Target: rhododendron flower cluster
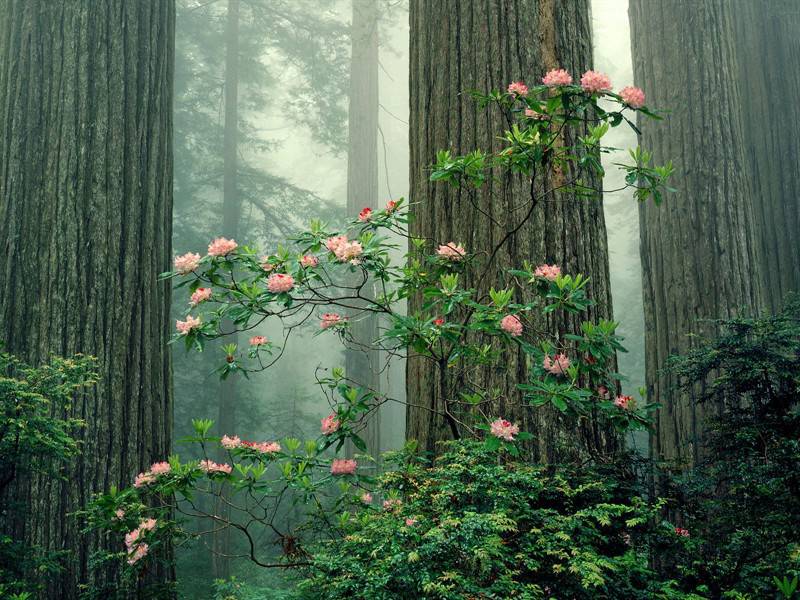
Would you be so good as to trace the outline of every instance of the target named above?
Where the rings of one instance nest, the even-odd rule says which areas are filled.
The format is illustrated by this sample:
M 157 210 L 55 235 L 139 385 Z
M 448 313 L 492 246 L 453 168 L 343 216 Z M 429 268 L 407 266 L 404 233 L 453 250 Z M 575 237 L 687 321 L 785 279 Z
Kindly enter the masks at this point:
M 250 338 L 249 342 L 250 346 L 258 347 L 259 346 L 265 345 L 267 342 L 267 338 L 263 336 L 254 336 Z
M 364 222 L 371 220 L 373 209 L 368 207 L 364 207 L 359 213 L 358 218 L 359 221 Z
M 521 81 L 509 83 L 507 90 L 509 94 L 513 94 L 517 96 L 526 96 L 529 91 L 528 87 Z
M 561 270 L 559 266 L 555 265 L 542 264 L 537 267 L 534 272 L 534 276 L 542 278 L 553 281 L 561 274 Z
M 336 313 L 323 313 L 321 317 L 321 325 L 320 325 L 322 329 L 327 329 L 334 326 L 338 324 L 342 321 L 342 317 Z
M 514 436 L 519 433 L 519 426 L 504 419 L 497 419 L 490 424 L 490 433 L 495 437 L 509 441 L 514 441 Z
M 210 460 L 206 459 L 200 461 L 199 466 L 200 469 L 209 473 L 222 473 L 229 474 L 232 472 L 232 468 L 229 464 L 225 463 L 219 464 Z
M 269 276 L 267 283 L 268 290 L 273 293 L 283 293 L 291 291 L 295 284 L 294 278 L 291 275 L 282 273 L 276 273 Z
M 542 80 L 543 84 L 550 86 L 559 86 L 570 85 L 572 82 L 572 77 L 565 69 L 553 69 L 546 73 Z
M 386 212 L 390 214 L 394 212 L 398 206 L 398 202 L 393 200 L 389 200 L 386 205 Z
M 361 502 L 365 504 L 371 504 L 373 499 L 373 498 L 372 494 L 368 492 L 364 492 L 360 497 Z
M 312 255 L 305 255 L 301 257 L 300 262 L 301 266 L 308 268 L 312 268 L 318 266 L 320 260 L 316 256 Z
M 686 529 L 679 527 L 675 527 L 674 531 L 675 531 L 676 535 L 683 537 L 689 537 L 690 535 L 689 531 Z
M 199 254 L 189 252 L 183 255 L 175 257 L 174 262 L 175 270 L 179 273 L 184 275 L 192 272 L 199 266 L 201 259 Z
M 459 261 L 463 259 L 465 255 L 465 250 L 462 245 L 451 242 L 439 246 L 437 250 L 437 255 L 442 258 L 452 261 Z
M 188 315 L 185 321 L 176 320 L 176 330 L 182 335 L 186 335 L 193 329 L 199 328 L 201 325 L 201 321 L 199 317 L 195 317 Z
M 519 318 L 514 315 L 507 315 L 501 320 L 500 324 L 503 331 L 514 337 L 522 336 L 523 326 Z
M 324 435 L 328 435 L 334 433 L 339 429 L 341 424 L 337 417 L 336 413 L 332 413 L 321 420 L 321 431 Z
M 569 358 L 563 354 L 557 354 L 552 360 L 549 355 L 545 355 L 543 362 L 543 368 L 550 373 L 557 375 L 565 375 L 571 364 Z
M 242 443 L 240 437 L 236 436 L 231 437 L 227 435 L 223 435 L 219 443 L 225 448 L 229 450 L 234 449 L 240 447 Z
M 269 257 L 267 256 L 262 256 L 260 265 L 262 269 L 266 272 L 270 272 L 275 269 L 275 265 L 270 262 L 269 261 Z
M 546 114 L 530 108 L 526 108 L 524 112 L 525 116 L 529 118 L 538 119 L 542 120 L 548 118 Z
M 149 549 L 149 545 L 140 540 L 145 531 L 151 531 L 157 526 L 157 520 L 150 518 L 142 521 L 137 528 L 131 531 L 125 535 L 125 543 L 127 550 L 128 557 L 127 561 L 131 566 L 148 554 Z
M 213 240 L 208 247 L 208 255 L 213 256 L 225 256 L 233 252 L 239 246 L 234 240 L 220 237 Z
M 645 103 L 645 93 L 640 88 L 632 86 L 625 86 L 619 93 L 620 96 L 625 103 L 629 106 L 636 109 L 643 107 Z
M 190 299 L 190 305 L 195 306 L 211 298 L 212 294 L 212 288 L 203 288 L 201 287 L 191 294 Z
M 266 454 L 278 452 L 282 449 L 278 442 L 259 442 L 243 441 L 241 445 L 243 447 L 249 448 L 258 451 L 259 453 Z
M 417 519 L 409 517 L 410 518 L 406 518 L 405 523 L 405 525 L 409 527 L 413 526 L 417 523 Z
M 151 465 L 150 469 L 143 473 L 139 473 L 135 478 L 134 483 L 134 487 L 139 488 L 151 484 L 160 476 L 169 473 L 171 470 L 171 465 L 167 462 L 158 462 Z
M 618 395 L 614 401 L 614 405 L 624 410 L 631 408 L 633 403 L 633 397 L 624 395 Z
M 445 323 L 445 319 L 439 317 L 433 320 L 434 327 L 435 326 L 440 327 L 444 325 Z
M 612 83 L 607 75 L 593 70 L 588 70 L 581 76 L 581 86 L 586 92 L 594 93 L 606 91 L 610 91 L 612 87 Z
M 334 459 L 331 464 L 330 471 L 333 475 L 350 475 L 355 473 L 357 468 L 357 464 L 356 460 L 350 459 Z

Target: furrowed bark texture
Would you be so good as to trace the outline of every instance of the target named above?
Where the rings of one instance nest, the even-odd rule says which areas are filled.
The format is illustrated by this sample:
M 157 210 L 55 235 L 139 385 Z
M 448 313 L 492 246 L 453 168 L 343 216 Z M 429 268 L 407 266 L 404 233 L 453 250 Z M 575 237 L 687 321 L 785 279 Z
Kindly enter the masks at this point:
M 631 0 L 629 7 L 635 84 L 647 92 L 649 106 L 670 110 L 665 121 L 642 120 L 641 146 L 652 151 L 656 164 L 672 159 L 677 169 L 672 182 L 678 193 L 666 195 L 661 207 L 648 202 L 639 206 L 646 337 L 646 375 L 649 400 L 662 403 L 651 440 L 651 455 L 657 459 L 679 459 L 691 464 L 701 456 L 703 421 L 720 407 L 696 402 L 696 393 L 677 393 L 673 377 L 660 373 L 668 356 L 685 352 L 693 346 L 693 334 L 713 335 L 715 328 L 707 319 L 724 318 L 757 310 L 765 304 L 761 277 L 760 246 L 744 141 L 732 5 L 726 0 Z
M 497 111 L 479 109 L 467 92 L 503 89 L 514 79 L 536 84 L 548 69 L 563 67 L 577 77 L 592 65 L 590 6 L 588 0 L 561 2 L 554 0 L 411 0 L 410 13 L 411 46 L 410 51 L 410 181 L 414 236 L 427 238 L 434 246 L 451 241 L 464 244 L 469 253 L 487 253 L 506 233 L 506 228 L 494 226 L 470 203 L 469 192 L 429 181 L 429 168 L 438 149 L 449 149 L 458 154 L 478 149 L 498 150 L 497 136 L 508 126 Z M 597 302 L 587 318 L 611 317 L 606 231 L 601 200 L 578 199 L 565 193 L 537 206 L 532 218 L 499 253 L 493 267 L 494 276 L 486 279 L 478 292 L 485 293 L 489 286 L 503 286 L 503 271 L 526 261 L 558 264 L 567 273 L 584 273 L 592 278 L 588 294 Z M 513 402 L 502 401 L 489 412 L 520 422 L 521 428 L 535 435 L 534 456 L 544 461 L 558 458 L 558 448 L 586 445 L 596 449 L 610 450 L 616 441 L 603 430 L 572 431 L 550 410 L 521 409 L 516 383 L 526 380 L 527 365 L 523 356 L 513 351 L 502 360 L 511 369 L 508 377 L 489 368 L 471 375 L 484 387 L 500 387 Z M 444 395 L 456 390 L 442 390 L 435 365 L 417 358 L 409 358 L 407 370 L 408 407 L 407 437 L 418 440 L 423 449 L 432 450 L 436 442 L 451 436 L 441 416 Z M 503 176 L 475 195 L 475 204 L 501 222 L 509 221 L 509 208 L 529 198 L 529 180 Z M 558 315 L 542 325 L 559 334 L 574 331 L 579 319 Z M 421 297 L 410 299 L 409 313 L 420 310 Z M 599 191 L 600 180 L 593 181 Z
M 369 207 L 378 210 L 378 147 L 378 6 L 375 0 L 353 0 L 351 32 L 351 64 L 349 94 L 348 123 L 347 213 L 349 217 L 356 217 L 362 208 Z M 358 316 L 352 324 L 351 331 L 353 338 L 351 346 L 346 350 L 346 375 L 359 385 L 379 392 L 380 384 L 380 353 L 369 348 L 378 337 L 378 319 L 374 316 Z M 380 412 L 371 416 L 362 435 L 370 454 L 378 458 L 381 450 L 380 429 Z M 373 285 L 368 284 L 361 293 L 374 294 Z
M 68 355 L 79 352 L 99 357 L 100 382 L 83 402 L 74 407 L 74 415 L 85 419 L 81 457 L 64 469 L 65 480 L 35 478 L 19 483 L 1 505 L 21 507 L 21 519 L 6 519 L 3 525 L 14 535 L 49 551 L 69 550 L 64 573 L 50 577 L 43 598 L 77 598 L 79 581 L 103 585 L 112 574 L 89 575 L 89 555 L 99 548 L 121 551 L 121 540 L 80 535 L 81 522 L 69 513 L 82 508 L 94 492 L 131 484 L 133 475 L 169 455 L 172 408 L 170 357 L 165 345 L 168 338 L 169 284 L 157 280 L 158 274 L 170 268 L 172 191 L 172 85 L 174 38 L 174 2 L 6 0 L 0 2 L 0 244 L 0 337 L 8 350 L 36 364 L 53 354 Z M 155 581 L 169 575 L 162 567 L 152 567 L 149 577 Z
M 736 49 L 738 61 L 742 120 L 744 128 L 745 156 L 751 175 L 750 179 L 755 207 L 761 254 L 761 270 L 766 280 L 765 302 L 772 311 L 780 310 L 787 293 L 800 291 L 800 159 L 800 104 L 795 100 L 800 94 L 800 71 L 796 66 L 800 61 L 800 4 L 794 0 L 737 0 L 733 3 L 736 32 Z
M 228 0 L 225 35 L 225 73 L 224 92 L 225 104 L 223 142 L 223 197 L 222 201 L 223 235 L 231 240 L 238 236 L 241 217 L 241 200 L 237 190 L 238 148 L 238 94 L 239 72 L 239 0 Z M 237 423 L 236 415 L 237 399 L 236 385 L 238 377 L 234 376 L 220 382 L 220 396 L 217 422 L 219 436 L 232 434 L 236 431 Z M 231 574 L 231 529 L 226 527 L 216 529 L 213 535 L 212 571 L 215 579 L 229 579 Z M 222 497 L 216 501 L 215 514 L 229 520 L 231 515 L 229 491 L 226 487 Z M 222 328 L 231 332 L 235 327 L 231 321 L 225 321 Z M 234 334 L 225 343 L 238 344 L 239 338 L 238 334 Z M 220 453 L 221 460 L 224 453 Z

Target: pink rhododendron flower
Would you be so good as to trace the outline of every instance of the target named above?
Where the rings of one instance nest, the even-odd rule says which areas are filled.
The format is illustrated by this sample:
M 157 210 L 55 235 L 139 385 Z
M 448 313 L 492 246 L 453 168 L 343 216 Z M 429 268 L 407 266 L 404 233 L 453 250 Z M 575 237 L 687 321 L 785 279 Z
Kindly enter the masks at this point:
M 139 473 L 135 478 L 134 483 L 134 487 L 139 488 L 154 482 L 156 478 L 153 474 L 148 471 L 144 473 Z
M 140 537 L 142 532 L 141 528 L 137 527 L 125 535 L 125 544 L 129 549 L 136 544 Z
M 211 298 L 212 292 L 212 288 L 198 288 L 195 292 L 191 294 L 190 299 L 190 306 L 196 306 L 202 302 Z
M 369 221 L 372 216 L 372 208 L 366 207 L 360 211 L 358 216 L 358 220 L 364 222 Z
M 263 336 L 254 336 L 250 338 L 249 342 L 250 346 L 261 346 L 266 344 L 267 342 L 267 338 Z
M 218 464 L 213 461 L 209 460 L 202 460 L 199 464 L 200 469 L 209 473 L 221 473 L 230 474 L 232 470 L 232 467 L 226 463 Z
M 495 437 L 509 441 L 514 441 L 514 436 L 519 433 L 519 426 L 504 419 L 497 419 L 490 424 L 490 432 Z
M 621 409 L 626 410 L 634 410 L 636 403 L 635 399 L 631 396 L 623 395 L 618 395 L 614 401 L 614 405 Z
M 261 258 L 261 262 L 260 262 L 262 270 L 266 272 L 270 272 L 275 269 L 275 265 L 270 262 L 269 261 L 269 257 L 267 256 L 262 256 Z
M 343 244 L 347 243 L 348 239 L 346 235 L 340 235 L 338 236 L 334 236 L 329 238 L 325 241 L 325 245 L 327 249 L 331 252 L 335 254 L 337 249 Z
M 199 265 L 201 258 L 199 254 L 189 252 L 183 255 L 174 257 L 174 266 L 176 271 L 181 274 L 187 274 L 195 270 Z
M 413 518 L 406 518 L 405 523 L 405 525 L 409 527 L 413 526 L 417 523 L 417 519 Z
M 124 519 L 125 515 L 125 511 L 122 509 L 117 509 L 115 512 L 115 519 L 120 521 Z
M 553 265 L 542 264 L 537 267 L 534 272 L 534 276 L 543 278 L 548 280 L 553 281 L 561 274 L 561 270 L 559 266 Z
M 445 319 L 444 319 L 440 317 L 435 319 L 434 318 L 433 325 L 439 327 L 445 324 Z
M 361 502 L 365 504 L 371 504 L 373 498 L 372 494 L 368 492 L 364 492 L 360 497 Z
M 267 283 L 268 290 L 273 293 L 279 293 L 288 292 L 293 289 L 295 283 L 293 278 L 290 274 L 276 273 L 269 276 Z
M 612 87 L 612 83 L 607 75 L 596 71 L 588 70 L 581 76 L 581 86 L 586 92 L 595 93 L 605 91 L 610 91 Z
M 500 322 L 501 327 L 505 332 L 514 337 L 521 336 L 523 331 L 523 325 L 517 316 L 513 315 L 506 315 Z
M 230 240 L 223 237 L 220 237 L 213 240 L 208 247 L 208 254 L 211 256 L 224 256 L 229 254 L 235 250 L 239 245 L 234 240 L 230 239 Z
M 127 562 L 130 566 L 134 564 L 143 558 L 148 554 L 149 548 L 148 544 L 144 543 L 140 543 L 134 548 L 129 549 L 128 554 Z
M 341 424 L 337 417 L 336 413 L 332 413 L 321 420 L 321 431 L 324 435 L 328 435 L 335 432 L 339 429 Z
M 462 245 L 457 245 L 452 242 L 450 242 L 444 245 L 440 245 L 437 250 L 437 253 L 439 257 L 452 261 L 459 261 L 463 259 L 466 253 Z
M 544 369 L 553 374 L 560 375 L 565 374 L 570 365 L 570 360 L 565 354 L 558 354 L 552 360 L 549 355 L 544 357 L 543 364 Z
M 507 90 L 509 94 L 513 94 L 517 96 L 526 96 L 528 93 L 528 87 L 521 81 L 509 83 Z
M 312 255 L 304 255 L 299 261 L 302 266 L 308 268 L 312 268 L 318 266 L 320 260 L 316 256 Z
M 343 321 L 340 315 L 336 313 L 323 313 L 321 317 L 321 328 L 326 329 L 332 327 Z
M 147 518 L 149 519 L 142 520 L 139 525 L 139 531 L 151 531 L 155 528 L 157 524 L 157 520 L 152 518 Z
M 345 240 L 337 246 L 334 252 L 338 260 L 343 261 L 341 262 L 352 261 L 358 258 L 363 252 L 363 248 L 360 242 L 356 241 L 349 242 Z
M 227 435 L 223 435 L 221 439 L 220 443 L 225 449 L 231 450 L 240 447 L 242 443 L 240 437 L 236 436 L 231 437 Z
M 199 328 L 201 324 L 201 321 L 199 317 L 195 318 L 190 315 L 188 315 L 185 321 L 176 320 L 176 330 L 182 335 L 187 335 L 192 329 Z
M 538 119 L 542 120 L 547 118 L 546 114 L 530 108 L 526 108 L 524 112 L 525 116 L 529 118 Z
M 548 86 L 555 86 L 570 85 L 572 82 L 572 77 L 565 69 L 553 69 L 546 73 L 542 80 L 543 83 Z
M 625 86 L 619 93 L 624 102 L 629 106 L 638 109 L 645 105 L 645 93 L 640 88 L 632 86 Z
M 158 462 L 151 465 L 149 472 L 156 477 L 171 472 L 171 465 L 167 462 Z
M 676 535 L 683 537 L 689 537 L 690 535 L 688 530 L 680 527 L 675 527 L 675 531 Z
M 384 510 L 392 510 L 398 508 L 402 505 L 402 500 L 395 498 L 391 498 L 383 501 L 382 505 Z
M 334 459 L 331 464 L 330 471 L 333 475 L 346 475 L 355 474 L 357 467 L 357 462 L 352 459 Z
M 245 446 L 264 454 L 279 452 L 282 448 L 278 442 L 250 442 L 246 441 L 242 443 Z
M 389 200 L 386 205 L 386 212 L 388 213 L 392 213 L 396 210 L 398 203 L 398 202 L 393 200 Z

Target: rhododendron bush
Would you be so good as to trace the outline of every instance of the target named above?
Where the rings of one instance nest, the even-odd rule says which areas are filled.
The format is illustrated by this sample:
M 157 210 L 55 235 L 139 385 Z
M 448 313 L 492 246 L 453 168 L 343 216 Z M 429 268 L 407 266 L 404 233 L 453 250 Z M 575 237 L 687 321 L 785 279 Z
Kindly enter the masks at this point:
M 529 181 L 529 192 L 507 216 L 507 235 L 489 248 L 470 248 L 461 240 L 418 239 L 408 236 L 409 207 L 403 199 L 364 208 L 356 218 L 337 227 L 317 220 L 280 246 L 262 251 L 223 237 L 211 240 L 203 256 L 194 249 L 175 258 L 175 271 L 163 275 L 186 289 L 186 315 L 175 323 L 175 339 L 191 351 L 202 351 L 208 342 L 244 332 L 249 344 L 223 344 L 219 376 L 251 375 L 277 365 L 294 332 L 311 330 L 315 335 L 337 336 L 345 346 L 363 348 L 351 335 L 352 323 L 376 314 L 381 320 L 380 335 L 368 344 L 390 359 L 415 355 L 436 364 L 444 402 L 439 412 L 455 440 L 474 440 L 486 451 L 478 455 L 491 464 L 498 451 L 504 462 L 520 454 L 520 443 L 530 438 L 509 415 L 496 414 L 496 406 L 514 406 L 513 413 L 551 405 L 570 423 L 592 422 L 621 431 L 648 426 L 649 405 L 637 406 L 633 399 L 619 394 L 619 376 L 614 373 L 614 355 L 622 349 L 613 321 L 587 322 L 561 336 L 543 326 L 549 313 L 561 311 L 580 316 L 591 304 L 588 278 L 538 256 L 505 272 L 494 263 L 498 252 L 531 217 L 535 207 L 556 201 L 556 193 L 564 190 L 593 201 L 592 178 L 601 173 L 602 139 L 611 127 L 630 123 L 632 113 L 656 116 L 645 108 L 643 92 L 630 87 L 615 95 L 606 76 L 588 71 L 575 86 L 565 71 L 548 72 L 542 85 L 529 87 L 516 81 L 505 91 L 475 96 L 480 105 L 503 112 L 510 125 L 502 134 L 503 148 L 494 153 L 475 151 L 463 157 L 440 151 L 430 177 L 444 185 L 477 187 L 502 172 Z M 353 520 L 376 511 L 398 516 L 399 528 L 429 527 L 432 516 L 399 515 L 406 500 L 403 488 L 381 489 L 363 467 L 368 456 L 336 457 L 348 439 L 363 453 L 367 449 L 359 434 L 381 403 L 399 401 L 348 379 L 342 369 L 318 370 L 315 376 L 330 405 L 330 414 L 322 414 L 318 439 L 240 440 L 233 431 L 214 438 L 209 421 L 196 421 L 193 442 L 201 447 L 206 458 L 187 464 L 174 457 L 138 475 L 132 488 L 101 497 L 94 520 L 116 532 L 121 541 L 120 555 L 134 568 L 143 567 L 163 536 L 189 536 L 175 515 L 208 520 L 208 530 L 231 527 L 246 540 L 247 558 L 265 567 L 275 563 L 257 542 L 265 531 L 285 549 L 279 566 L 304 565 L 309 561 L 304 540 L 311 534 L 334 540 L 351 529 Z M 530 373 L 507 398 L 470 380 L 471 370 L 489 366 L 500 372 L 507 368 L 503 356 L 510 348 L 526 354 Z M 632 151 L 632 164 L 620 165 L 638 200 L 660 200 L 672 166 L 653 167 L 646 151 Z M 214 514 L 194 499 L 202 492 L 229 502 L 239 520 Z M 302 505 L 303 518 L 292 526 L 276 524 L 275 516 L 286 502 Z M 419 293 L 425 300 L 420 312 L 404 313 L 405 299 Z M 267 323 L 280 323 L 282 334 L 274 340 L 257 333 Z M 398 240 L 408 240 L 411 252 L 397 260 Z M 485 294 L 466 282 L 497 282 Z M 514 527 L 500 522 L 474 524 L 478 527 Z M 553 170 L 561 174 L 554 183 L 546 177 Z M 618 508 L 615 519 L 629 509 Z

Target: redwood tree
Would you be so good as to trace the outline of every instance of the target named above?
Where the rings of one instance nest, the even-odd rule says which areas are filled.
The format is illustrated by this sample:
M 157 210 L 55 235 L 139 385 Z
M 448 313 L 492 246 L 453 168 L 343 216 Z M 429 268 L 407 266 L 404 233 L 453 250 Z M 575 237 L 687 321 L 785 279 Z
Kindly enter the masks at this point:
M 410 177 L 412 224 L 411 233 L 431 244 L 462 243 L 481 260 L 508 231 L 499 225 L 529 194 L 529 182 L 519 177 L 503 176 L 474 192 L 429 181 L 428 166 L 434 162 L 437 150 L 448 148 L 458 155 L 477 149 L 498 150 L 497 138 L 506 125 L 501 115 L 478 107 L 467 92 L 503 89 L 513 80 L 537 83 L 548 69 L 565 68 L 578 78 L 592 63 L 590 1 L 522 0 L 513 3 L 497 0 L 476 0 L 469 2 L 412 0 L 410 8 Z M 607 244 L 602 202 L 598 199 L 591 200 L 560 192 L 554 201 L 538 205 L 529 221 L 506 242 L 493 260 L 493 276 L 473 283 L 482 294 L 491 286 L 501 285 L 504 271 L 525 261 L 555 263 L 568 273 L 582 273 L 592 278 L 588 294 L 597 302 L 588 318 L 611 318 Z M 490 368 L 469 376 L 485 388 L 498 388 L 502 393 L 490 410 L 517 421 L 535 436 L 534 456 L 546 460 L 556 457 L 561 446 L 574 447 L 579 438 L 586 445 L 602 450 L 612 449 L 615 441 L 604 431 L 572 432 L 562 426 L 556 412 L 549 410 L 528 410 L 516 415 L 504 400 L 519 393 L 514 384 L 526 379 L 527 366 L 521 353 L 503 357 L 511 375 L 499 375 Z M 407 368 L 407 436 L 420 442 L 422 448 L 432 450 L 436 442 L 452 435 L 441 418 L 443 404 L 436 366 L 411 356 Z M 562 334 L 574 331 L 578 320 L 565 316 L 553 317 L 541 326 Z M 420 309 L 422 298 L 410 299 L 409 312 Z M 601 182 L 595 179 L 593 185 L 599 192 Z M 564 176 L 553 173 L 551 181 Z
M 55 354 L 89 353 L 99 359 L 99 382 L 86 400 L 73 408 L 73 415 L 85 420 L 80 458 L 64 469 L 64 479 L 34 478 L 21 482 L 2 503 L 8 509 L 13 502 L 21 511 L 7 513 L 3 526 L 10 535 L 48 551 L 68 551 L 62 573 L 48 578 L 46 598 L 77 598 L 79 582 L 91 581 L 88 564 L 91 553 L 101 547 L 121 551 L 121 541 L 81 536 L 81 523 L 71 514 L 86 504 L 93 492 L 131 483 L 133 476 L 156 460 L 164 460 L 170 451 L 172 415 L 171 366 L 167 346 L 170 287 L 157 276 L 170 268 L 172 192 L 172 88 L 174 33 L 174 1 L 128 2 L 121 0 L 95 0 L 91 2 L 53 2 L 46 0 L 5 0 L 0 11 L 0 194 L 0 338 L 7 349 L 36 364 Z
M 709 404 L 698 404 L 694 393 L 677 393 L 674 379 L 662 371 L 668 357 L 692 348 L 694 334 L 712 334 L 716 328 L 711 320 L 756 311 L 766 303 L 761 277 L 764 271 L 748 154 L 744 150 L 745 130 L 742 120 L 759 117 L 742 113 L 743 95 L 752 91 L 740 89 L 734 9 L 728 0 L 630 0 L 630 20 L 635 83 L 646 91 L 650 106 L 669 110 L 666 126 L 641 123 L 641 145 L 653 150 L 655 161 L 674 159 L 676 173 L 672 181 L 677 190 L 658 207 L 646 203 L 639 206 L 646 335 L 646 375 L 649 400 L 661 403 L 650 448 L 655 459 L 680 459 L 694 463 L 701 454 L 703 420 L 719 408 Z

